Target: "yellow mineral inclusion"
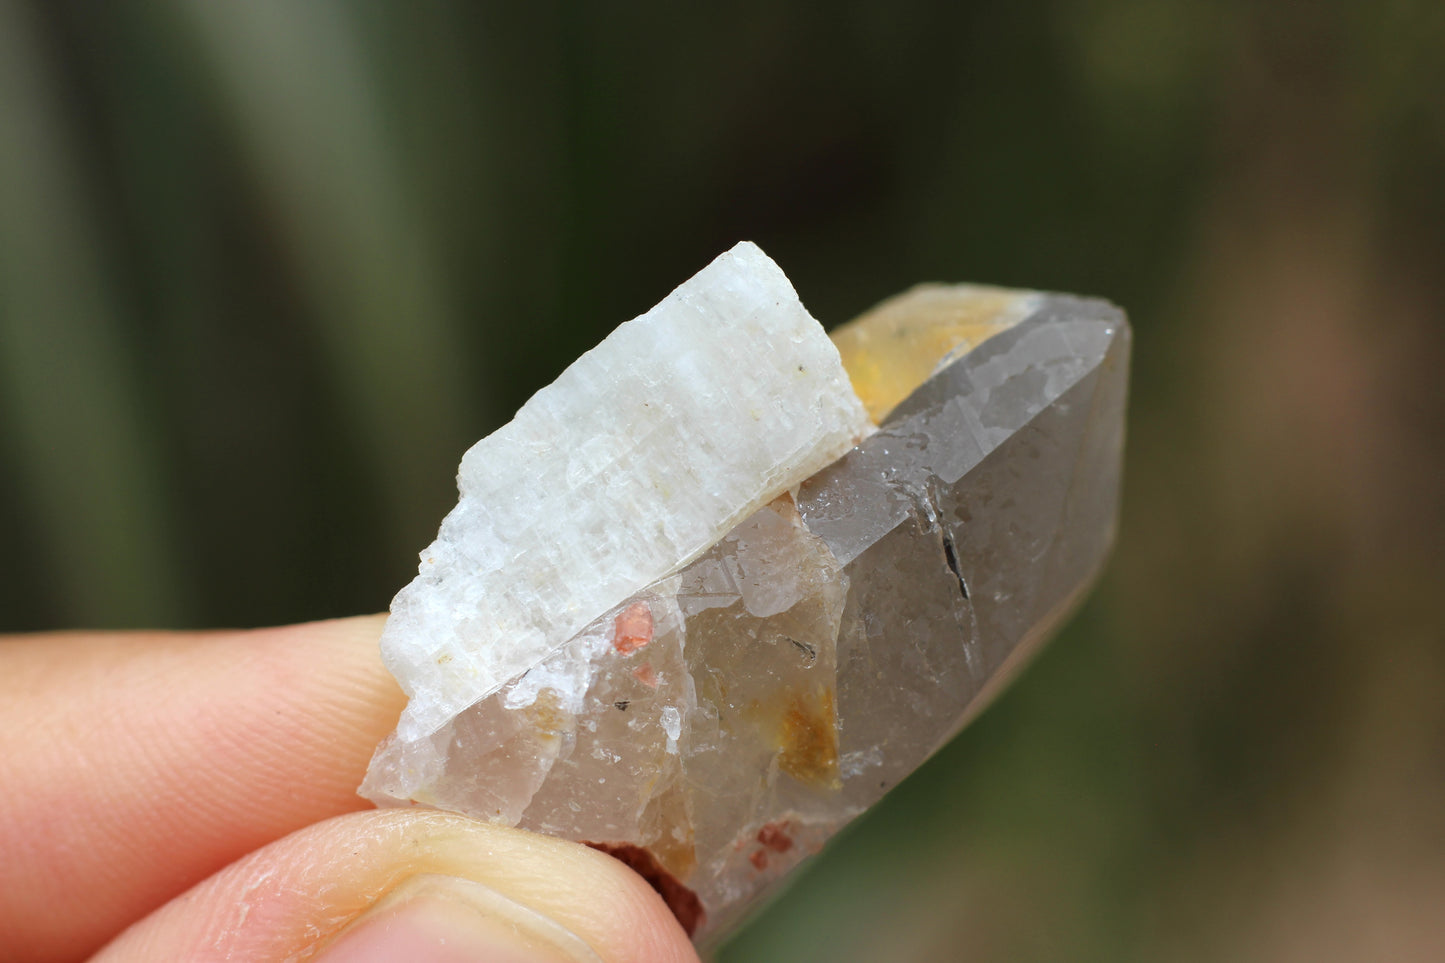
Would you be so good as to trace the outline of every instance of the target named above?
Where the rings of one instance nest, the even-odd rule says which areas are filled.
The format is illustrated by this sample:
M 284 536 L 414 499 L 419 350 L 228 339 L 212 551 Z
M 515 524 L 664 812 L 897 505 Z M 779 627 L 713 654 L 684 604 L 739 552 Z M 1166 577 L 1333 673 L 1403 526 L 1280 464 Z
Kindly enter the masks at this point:
M 815 788 L 831 790 L 841 789 L 839 762 L 837 720 L 834 695 L 832 688 L 818 687 L 810 690 L 794 690 L 789 692 L 780 722 L 778 763 L 780 770 Z
M 830 333 L 852 385 L 876 424 L 936 371 L 943 362 L 955 360 L 988 338 L 1010 328 L 1025 316 L 1024 303 L 1034 293 L 978 286 L 923 284 L 885 301 Z

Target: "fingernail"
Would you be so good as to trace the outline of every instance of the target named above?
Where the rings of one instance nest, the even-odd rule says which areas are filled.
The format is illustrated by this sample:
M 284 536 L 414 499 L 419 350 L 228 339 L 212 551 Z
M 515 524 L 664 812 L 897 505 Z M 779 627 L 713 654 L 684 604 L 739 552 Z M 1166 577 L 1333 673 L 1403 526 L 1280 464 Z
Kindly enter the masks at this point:
M 555 921 L 482 884 L 455 877 L 425 874 L 409 878 L 346 928 L 317 958 L 322 963 L 392 963 L 398 961 L 433 963 L 601 963 L 601 959 L 585 941 Z

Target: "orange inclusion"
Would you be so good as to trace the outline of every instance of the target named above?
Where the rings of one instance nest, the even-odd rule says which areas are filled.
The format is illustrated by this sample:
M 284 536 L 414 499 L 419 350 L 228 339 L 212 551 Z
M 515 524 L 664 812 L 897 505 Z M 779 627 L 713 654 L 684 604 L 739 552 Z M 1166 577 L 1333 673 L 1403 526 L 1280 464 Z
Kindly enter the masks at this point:
M 613 645 L 620 654 L 629 655 L 644 647 L 653 639 L 653 616 L 646 602 L 638 601 L 628 607 L 615 619 Z

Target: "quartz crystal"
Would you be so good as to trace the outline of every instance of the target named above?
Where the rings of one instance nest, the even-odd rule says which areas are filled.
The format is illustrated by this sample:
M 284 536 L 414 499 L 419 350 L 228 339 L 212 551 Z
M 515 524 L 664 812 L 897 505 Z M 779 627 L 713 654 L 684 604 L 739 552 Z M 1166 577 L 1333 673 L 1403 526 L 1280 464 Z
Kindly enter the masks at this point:
M 679 546 L 671 569 L 628 568 L 647 582 L 624 591 L 598 556 L 631 545 L 635 532 L 674 525 L 670 499 L 614 498 L 603 473 L 579 477 L 565 497 L 515 509 L 516 525 L 473 527 L 484 504 L 462 511 L 481 489 L 466 480 L 480 446 L 463 460 L 463 500 L 437 541 L 470 547 L 440 580 L 429 573 L 437 546 L 423 556 L 422 576 L 400 596 L 387 632 L 388 659 L 414 699 L 436 685 L 435 652 L 465 659 L 485 682 L 443 699 L 446 715 L 403 726 L 380 747 L 361 791 L 379 804 L 426 804 L 593 844 L 626 860 L 654 883 L 692 933 L 717 936 L 836 831 L 911 772 L 963 725 L 1055 626 L 1096 576 L 1112 538 L 1119 484 L 1129 333 L 1123 314 L 1103 301 L 974 287 L 926 286 L 891 300 L 833 334 L 858 394 L 880 428 L 832 461 L 860 430 L 847 403 L 826 392 L 800 400 L 791 417 L 827 422 L 806 456 L 783 459 L 804 472 L 760 474 L 744 514 L 716 513 L 724 527 L 706 544 Z M 569 633 L 526 663 L 476 625 L 482 592 L 511 592 Z M 748 426 L 749 384 L 720 385 L 698 408 L 679 404 L 669 438 L 684 439 L 713 417 L 729 418 L 728 442 L 794 450 L 797 445 L 745 440 L 733 431 L 787 432 L 788 414 L 774 411 Z M 549 579 L 606 583 L 608 592 L 569 586 L 566 605 L 592 604 L 573 624 L 549 612 L 559 604 Z M 475 568 L 486 550 L 515 567 L 531 551 L 551 552 L 546 563 L 494 577 Z M 663 351 L 726 351 L 727 334 L 709 334 L 701 346 L 671 339 Z M 606 382 L 589 396 L 650 397 L 651 386 Z M 686 484 L 712 490 L 726 483 L 691 467 Z M 832 390 L 838 378 L 813 351 L 807 361 Z M 579 450 L 589 439 L 563 422 L 551 426 Z M 561 513 L 542 529 L 521 513 L 543 509 Z M 451 580 L 489 578 L 486 588 L 458 588 Z M 639 378 L 632 368 L 596 378 Z M 721 302 L 693 287 L 693 301 Z M 542 530 L 559 545 L 533 545 Z

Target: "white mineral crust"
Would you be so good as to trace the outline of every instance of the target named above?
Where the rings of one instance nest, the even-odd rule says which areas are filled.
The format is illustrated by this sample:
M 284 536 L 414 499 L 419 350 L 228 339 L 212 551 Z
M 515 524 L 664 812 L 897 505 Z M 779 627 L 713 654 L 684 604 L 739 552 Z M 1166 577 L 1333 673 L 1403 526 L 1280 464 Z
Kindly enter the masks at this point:
M 458 475 L 459 501 L 422 557 L 418 577 L 396 596 L 381 641 L 383 659 L 410 699 L 395 734 L 402 746 L 422 740 L 574 636 L 600 614 L 698 556 L 744 518 L 847 451 L 868 429 L 868 420 L 822 327 L 808 314 L 782 271 L 756 246 L 745 241 L 722 255 L 645 314 L 624 324 L 530 399 L 507 424 L 472 447 L 462 459 Z

